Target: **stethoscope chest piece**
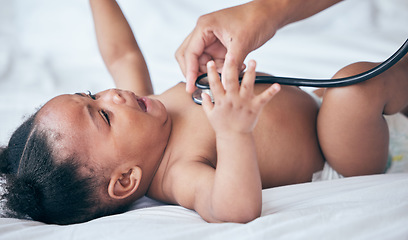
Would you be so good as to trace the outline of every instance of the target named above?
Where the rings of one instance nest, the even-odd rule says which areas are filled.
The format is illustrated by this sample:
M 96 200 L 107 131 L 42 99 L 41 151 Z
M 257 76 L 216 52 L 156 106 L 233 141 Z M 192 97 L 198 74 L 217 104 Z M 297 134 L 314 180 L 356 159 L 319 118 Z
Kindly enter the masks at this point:
M 214 103 L 214 99 L 209 85 L 208 75 L 206 73 L 199 76 L 196 81 L 195 84 L 197 88 L 193 93 L 192 96 L 194 102 L 200 105 L 202 104 L 202 98 L 201 94 L 203 93 L 207 93 L 211 98 L 212 103 Z
M 192 97 L 193 101 L 197 104 L 201 105 L 202 103 L 202 93 L 207 93 L 211 98 L 211 100 L 214 104 L 214 101 L 212 93 L 210 89 L 204 89 L 198 88 L 193 92 Z

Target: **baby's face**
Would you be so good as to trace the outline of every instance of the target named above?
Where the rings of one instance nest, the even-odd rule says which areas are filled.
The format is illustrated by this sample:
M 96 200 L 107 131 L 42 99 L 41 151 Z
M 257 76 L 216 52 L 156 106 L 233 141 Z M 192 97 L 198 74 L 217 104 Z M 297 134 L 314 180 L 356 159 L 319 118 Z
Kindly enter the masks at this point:
M 110 89 L 94 95 L 90 95 L 82 93 L 58 96 L 49 101 L 39 112 L 38 119 L 47 128 L 59 133 L 60 138 L 56 138 L 58 149 L 62 154 L 72 152 L 85 156 L 91 161 L 83 164 L 90 164 L 108 170 L 123 164 L 133 163 L 144 167 L 143 174 L 153 174 L 160 163 L 160 158 L 166 146 L 171 127 L 170 119 L 164 106 L 160 101 L 151 98 L 135 96 L 132 92 L 115 89 Z

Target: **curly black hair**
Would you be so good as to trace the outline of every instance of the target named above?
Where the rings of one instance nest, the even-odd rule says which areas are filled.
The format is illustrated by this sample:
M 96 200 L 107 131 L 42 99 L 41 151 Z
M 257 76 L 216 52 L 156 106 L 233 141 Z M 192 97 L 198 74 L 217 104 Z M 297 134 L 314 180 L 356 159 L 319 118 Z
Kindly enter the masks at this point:
M 1 199 L 5 204 L 7 210 L 4 216 L 25 219 L 30 219 L 46 223 L 59 224 L 63 225 L 83 222 L 106 215 L 123 211 L 125 207 L 110 207 L 103 203 L 98 190 L 102 184 L 100 178 L 81 173 L 81 164 L 75 154 L 66 159 L 55 159 L 58 154 L 54 154 L 49 131 L 36 127 L 36 116 L 38 112 L 29 118 L 15 131 L 10 139 L 8 146 L 0 149 L 0 170 L 5 180 L 1 183 L 3 188 Z

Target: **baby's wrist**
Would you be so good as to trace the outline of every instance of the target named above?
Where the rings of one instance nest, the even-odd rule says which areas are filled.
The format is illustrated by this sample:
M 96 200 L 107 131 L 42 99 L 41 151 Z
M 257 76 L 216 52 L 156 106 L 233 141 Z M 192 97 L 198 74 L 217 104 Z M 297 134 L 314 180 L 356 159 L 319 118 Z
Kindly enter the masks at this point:
M 216 132 L 216 138 L 218 142 L 220 140 L 225 141 L 236 141 L 240 139 L 253 139 L 253 132 L 251 131 L 237 131 L 233 130 L 235 131 L 220 131 Z

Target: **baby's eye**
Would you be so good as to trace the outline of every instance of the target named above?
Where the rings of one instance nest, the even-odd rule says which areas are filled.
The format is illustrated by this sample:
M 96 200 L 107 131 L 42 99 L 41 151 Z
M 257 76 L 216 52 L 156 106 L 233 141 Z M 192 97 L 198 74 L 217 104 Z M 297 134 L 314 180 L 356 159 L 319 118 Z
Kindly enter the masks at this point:
M 94 100 L 96 100 L 96 95 L 92 94 L 89 90 L 87 93 L 87 96 Z
M 110 120 L 109 115 L 106 111 L 102 110 L 100 110 L 99 113 L 107 124 L 110 126 Z

